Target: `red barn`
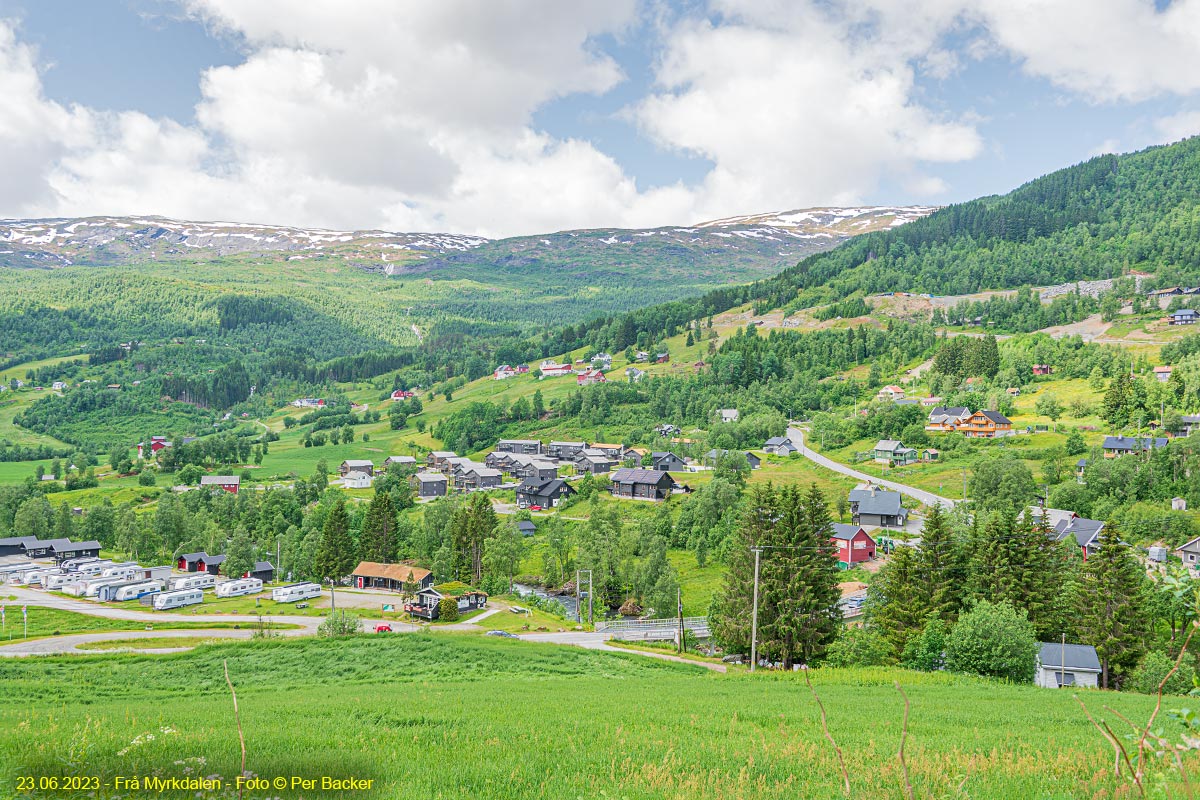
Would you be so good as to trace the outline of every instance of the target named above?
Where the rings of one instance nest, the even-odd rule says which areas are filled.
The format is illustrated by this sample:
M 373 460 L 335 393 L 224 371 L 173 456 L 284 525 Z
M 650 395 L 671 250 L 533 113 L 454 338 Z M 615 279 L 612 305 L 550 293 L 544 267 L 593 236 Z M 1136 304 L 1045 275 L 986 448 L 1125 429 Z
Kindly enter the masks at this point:
M 413 398 L 415 396 L 413 392 L 400 389 L 396 389 L 391 395 L 391 400 L 396 401 Z
M 830 526 L 832 530 L 831 541 L 838 550 L 837 557 L 841 568 L 848 569 L 859 563 L 874 560 L 876 552 L 876 544 L 872 537 L 861 527 L 857 525 L 838 523 L 834 523 Z
M 1032 367 L 1032 371 L 1035 376 L 1047 376 L 1053 373 L 1053 366 L 1046 364 L 1034 364 Z
M 202 476 L 200 480 L 200 489 L 220 489 L 230 493 L 237 494 L 240 487 L 240 476 Z
M 577 385 L 583 386 L 606 382 L 606 377 L 602 371 L 595 369 L 589 369 L 577 375 Z

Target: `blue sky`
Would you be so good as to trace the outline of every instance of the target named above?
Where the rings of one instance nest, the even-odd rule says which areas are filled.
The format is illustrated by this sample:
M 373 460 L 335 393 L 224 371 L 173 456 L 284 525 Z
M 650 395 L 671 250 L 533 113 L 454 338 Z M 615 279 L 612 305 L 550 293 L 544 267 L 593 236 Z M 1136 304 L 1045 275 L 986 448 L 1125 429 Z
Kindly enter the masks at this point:
M 1009 190 L 1028 179 L 1105 151 L 1135 149 L 1200 133 L 1200 0 L 1068 0 L 1042 5 L 992 0 L 938 0 L 915 7 L 899 0 L 722 0 L 658 3 L 618 0 L 564 4 L 534 0 L 488 4 L 313 0 L 95 0 L 0 0 L 0 87 L 17 113 L 0 116 L 0 145 L 20 167 L 0 191 L 0 215 L 155 214 L 349 228 L 432 229 L 498 235 L 587 226 L 685 224 L 715 217 L 820 205 L 946 203 Z

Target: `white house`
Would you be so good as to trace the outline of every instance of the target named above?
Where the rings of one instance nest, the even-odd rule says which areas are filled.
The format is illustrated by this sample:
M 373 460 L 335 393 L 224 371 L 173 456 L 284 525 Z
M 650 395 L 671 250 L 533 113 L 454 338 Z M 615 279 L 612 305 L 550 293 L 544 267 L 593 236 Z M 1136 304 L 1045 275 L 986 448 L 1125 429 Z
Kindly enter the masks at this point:
M 342 483 L 343 488 L 350 489 L 364 489 L 371 488 L 373 481 L 372 476 L 364 472 L 355 471 L 351 471 L 343 478 Z
M 905 398 L 905 389 L 896 385 L 889 385 L 882 388 L 878 393 L 876 399 L 882 401 L 893 402 Z
M 1040 643 L 1035 676 L 1036 685 L 1047 688 L 1076 687 L 1097 688 L 1101 667 L 1095 647 L 1089 645 L 1050 643 Z
M 738 409 L 718 409 L 718 414 L 719 418 L 722 423 L 730 423 L 739 421 L 740 415 Z

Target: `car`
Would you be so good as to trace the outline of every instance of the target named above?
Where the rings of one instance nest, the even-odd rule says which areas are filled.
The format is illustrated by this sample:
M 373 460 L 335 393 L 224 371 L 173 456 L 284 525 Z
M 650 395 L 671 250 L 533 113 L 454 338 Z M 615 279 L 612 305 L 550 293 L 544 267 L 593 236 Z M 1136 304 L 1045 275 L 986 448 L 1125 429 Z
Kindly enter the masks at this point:
M 506 631 L 500 630 L 489 630 L 485 635 L 489 636 L 493 636 L 505 638 L 512 638 L 516 639 L 520 637 L 512 633 Z
M 544 509 L 539 505 L 532 505 L 528 507 L 529 512 L 530 511 L 541 511 Z
M 375 627 L 375 632 L 377 633 L 392 632 L 392 627 L 388 624 L 380 624 Z

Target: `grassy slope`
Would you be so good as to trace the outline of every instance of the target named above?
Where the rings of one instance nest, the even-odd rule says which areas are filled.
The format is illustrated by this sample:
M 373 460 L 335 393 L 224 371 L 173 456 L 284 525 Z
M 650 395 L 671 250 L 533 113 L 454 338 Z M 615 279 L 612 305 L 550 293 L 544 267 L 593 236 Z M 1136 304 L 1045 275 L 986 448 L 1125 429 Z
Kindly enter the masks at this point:
M 797 674 L 720 675 L 631 655 L 617 655 L 479 637 L 403 635 L 334 642 L 321 640 L 224 643 L 172 656 L 123 655 L 40 659 L 0 665 L 0 792 L 10 793 L 14 773 L 180 775 L 187 759 L 206 758 L 200 774 L 230 777 L 238 772 L 238 740 L 221 666 L 226 659 L 238 696 L 248 751 L 248 768 L 259 775 L 354 776 L 377 779 L 377 796 L 504 798 L 637 797 L 787 798 L 840 796 L 838 769 L 822 733 L 814 701 Z M 902 706 L 891 681 L 902 681 L 913 704 L 907 752 L 918 796 L 952 796 L 958 787 L 972 797 L 1002 798 L 1111 796 L 1111 752 L 1067 693 L 891 670 L 827 671 L 814 673 L 832 733 L 849 757 L 854 798 L 902 797 L 896 755 Z M 1088 699 L 1142 719 L 1153 704 L 1149 697 L 1112 694 Z

